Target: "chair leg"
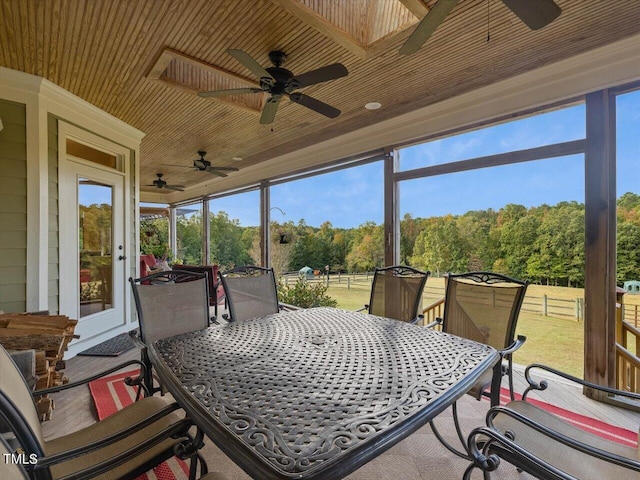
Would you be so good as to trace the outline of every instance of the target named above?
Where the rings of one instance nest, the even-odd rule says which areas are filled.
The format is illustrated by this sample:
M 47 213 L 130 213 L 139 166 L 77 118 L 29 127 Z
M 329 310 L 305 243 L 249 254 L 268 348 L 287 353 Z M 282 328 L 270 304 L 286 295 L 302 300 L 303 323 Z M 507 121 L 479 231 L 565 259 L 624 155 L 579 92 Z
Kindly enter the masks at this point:
M 513 366 L 512 357 L 510 354 L 508 357 L 508 377 L 509 385 L 510 397 L 511 401 L 515 400 L 514 388 L 513 375 Z
M 440 443 L 452 453 L 466 460 L 473 460 L 467 449 L 466 444 L 466 440 L 461 429 L 458 417 L 457 406 L 457 402 L 453 402 L 452 408 L 453 420 L 457 435 L 460 442 L 464 449 L 464 452 L 455 448 L 444 439 L 438 430 L 433 420 L 429 423 L 434 434 Z

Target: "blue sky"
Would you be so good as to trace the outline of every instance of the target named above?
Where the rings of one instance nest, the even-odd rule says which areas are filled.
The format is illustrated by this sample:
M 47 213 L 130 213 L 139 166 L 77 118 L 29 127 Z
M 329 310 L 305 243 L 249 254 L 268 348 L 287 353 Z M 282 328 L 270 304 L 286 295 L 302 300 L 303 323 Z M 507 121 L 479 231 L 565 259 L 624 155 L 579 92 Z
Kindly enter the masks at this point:
M 584 203 L 584 164 L 582 154 L 401 182 L 400 188 L 400 214 L 409 213 L 415 217 L 427 217 L 448 214 L 462 214 L 467 211 L 491 208 L 497 210 L 509 203 L 518 203 L 528 207 L 574 200 Z M 383 173 L 381 161 L 376 163 L 275 186 L 271 190 L 271 205 L 285 211 L 285 216 L 275 209 L 271 212 L 273 220 L 280 222 L 304 220 L 308 225 L 317 226 L 328 220 L 336 227 L 346 228 L 355 227 L 367 221 L 383 223 Z M 585 136 L 585 105 L 571 107 L 407 148 L 400 150 L 400 169 L 405 170 L 578 139 Z M 628 191 L 640 194 L 640 91 L 617 97 L 618 132 L 618 195 Z M 248 193 L 214 200 L 211 206 L 213 213 L 222 209 L 245 226 L 259 225 L 259 192 Z

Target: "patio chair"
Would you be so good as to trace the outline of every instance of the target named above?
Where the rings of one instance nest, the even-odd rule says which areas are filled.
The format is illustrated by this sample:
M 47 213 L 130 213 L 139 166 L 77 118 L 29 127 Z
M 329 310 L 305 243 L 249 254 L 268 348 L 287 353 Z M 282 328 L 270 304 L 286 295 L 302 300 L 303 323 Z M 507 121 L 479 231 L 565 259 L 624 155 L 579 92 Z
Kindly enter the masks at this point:
M 567 380 L 621 400 L 640 401 L 640 394 L 623 391 L 594 384 L 543 365 L 533 364 L 525 369 L 525 378 L 529 384 L 521 400 L 513 401 L 504 406 L 491 407 L 487 415 L 487 426 L 474 429 L 468 439 L 468 445 L 473 461 L 462 478 L 469 479 L 474 469 L 482 469 L 486 478 L 491 478 L 491 472 L 498 468 L 501 459 L 538 478 L 570 480 L 596 478 L 600 480 L 615 480 L 639 477 L 638 447 L 631 447 L 603 438 L 572 425 L 528 401 L 526 396 L 533 390 L 546 390 L 549 384 L 547 380 L 535 381 L 531 378 L 531 370 L 538 369 L 559 376 L 563 383 Z
M 23 465 L 24 462 L 20 462 L 10 457 L 10 455 L 15 454 L 15 449 L 10 447 L 4 437 L 0 433 L 0 478 L 16 480 L 28 480 L 27 473 Z
M 406 266 L 397 265 L 381 268 L 376 268 L 374 275 L 369 303 L 358 311 L 366 310 L 370 314 L 380 316 L 411 323 L 416 323 L 423 318 L 418 311 L 421 304 L 423 290 L 430 272 L 425 272 Z
M 218 274 L 218 265 L 173 265 L 171 269 L 192 272 L 206 273 L 207 275 L 209 298 L 209 305 L 214 307 L 214 314 L 211 318 L 212 321 L 215 321 L 218 315 L 218 306 L 225 298 L 224 291 L 220 282 Z
M 528 282 L 517 280 L 494 272 L 470 272 L 459 274 L 447 274 L 446 279 L 445 296 L 443 316 L 428 326 L 440 325 L 442 331 L 489 345 L 497 349 L 506 363 L 502 362 L 493 371 L 489 370 L 479 379 L 467 393 L 480 400 L 482 396 L 490 397 L 492 406 L 498 405 L 500 396 L 499 379 L 504 375 L 508 376 L 510 398 L 514 399 L 512 368 L 512 354 L 524 344 L 526 337 L 522 336 L 515 337 L 516 324 L 528 284 Z M 454 449 L 441 437 L 433 421 L 431 426 L 437 438 L 451 451 L 464 458 L 468 458 L 468 454 Z M 461 443 L 465 445 L 466 441 L 459 427 L 456 402 L 452 407 L 455 426 Z M 490 389 L 495 379 L 497 388 Z M 493 378 L 498 374 L 500 378 Z
M 241 321 L 261 317 L 269 314 L 278 313 L 280 309 L 277 296 L 277 288 L 273 269 L 249 265 L 236 267 L 219 275 L 225 292 L 229 314 L 226 318 L 230 321 Z
M 6 429 L 2 436 L 9 450 L 21 461 L 23 470 L 33 479 L 93 479 L 134 478 L 175 455 L 174 448 L 182 459 L 192 458 L 190 477 L 195 479 L 197 460 L 201 460 L 201 473 L 207 473 L 207 467 L 196 451 L 202 444 L 202 437 L 192 438 L 187 430 L 194 424 L 178 412 L 179 406 L 163 397 L 147 397 L 126 407 L 102 420 L 78 431 L 50 440 L 45 441 L 34 400 L 35 395 L 49 394 L 76 387 L 135 364 L 144 370 L 144 365 L 138 361 L 128 361 L 84 380 L 41 390 L 32 393 L 6 350 L 0 345 L 0 419 Z M 13 467 L 5 465 L 0 468 L 3 478 L 20 478 L 15 476 L 5 476 L 4 471 Z M 0 463 L 7 463 L 4 456 Z
M 147 368 L 144 383 L 151 395 L 163 389 L 154 385 L 152 368 L 147 351 L 147 346 L 160 339 L 205 328 L 210 325 L 209 308 L 208 279 L 205 273 L 172 270 L 159 272 L 137 279 L 129 278 L 132 290 L 139 322 L 139 332 L 130 332 L 141 350 L 141 359 Z

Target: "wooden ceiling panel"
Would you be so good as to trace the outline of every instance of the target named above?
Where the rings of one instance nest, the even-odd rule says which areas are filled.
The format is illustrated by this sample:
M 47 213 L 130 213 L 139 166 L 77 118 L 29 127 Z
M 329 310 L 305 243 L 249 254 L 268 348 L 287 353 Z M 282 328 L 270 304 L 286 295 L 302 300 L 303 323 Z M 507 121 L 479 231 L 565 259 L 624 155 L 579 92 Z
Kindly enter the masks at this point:
M 486 0 L 461 0 L 419 52 L 407 57 L 397 53 L 417 21 L 435 4 L 434 0 L 184 0 L 0 0 L 0 65 L 44 77 L 146 133 L 141 146 L 141 184 L 148 184 L 162 171 L 172 182 L 191 186 L 204 182 L 202 173 L 164 164 L 189 166 L 200 149 L 208 151 L 208 158 L 216 165 L 246 167 L 313 144 L 586 51 L 640 32 L 640 11 L 635 0 L 616 0 L 615 5 L 599 0 L 556 0 L 563 11 L 559 18 L 541 30 L 531 31 L 500 1 L 491 0 L 488 19 Z M 282 49 L 288 56 L 285 66 L 296 75 L 340 61 L 349 69 L 349 76 L 300 90 L 343 111 L 337 119 L 329 119 L 298 104 L 283 100 L 272 126 L 258 124 L 261 93 L 226 100 L 244 103 L 245 109 L 194 95 L 200 89 L 235 88 L 233 78 L 256 84 L 258 79 L 226 51 L 231 48 L 244 50 L 264 67 L 270 66 L 268 52 Z M 374 113 L 363 109 L 365 102 L 380 101 L 384 107 Z M 164 66 L 156 66 L 166 51 L 176 53 Z M 224 189 L 224 180 L 211 179 L 212 189 Z M 217 77 L 204 65 L 231 75 Z

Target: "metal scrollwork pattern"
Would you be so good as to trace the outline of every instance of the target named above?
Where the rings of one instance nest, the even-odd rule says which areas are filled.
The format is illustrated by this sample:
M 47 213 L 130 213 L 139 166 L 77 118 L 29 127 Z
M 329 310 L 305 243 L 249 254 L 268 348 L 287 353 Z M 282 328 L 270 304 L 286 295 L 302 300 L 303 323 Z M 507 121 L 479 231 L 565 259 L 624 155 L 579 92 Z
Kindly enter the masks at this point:
M 445 393 L 462 378 L 496 353 L 491 347 L 420 327 L 378 317 L 328 308 L 317 308 L 276 314 L 258 320 L 232 323 L 159 341 L 154 344 L 157 352 L 182 385 L 235 440 L 242 442 L 257 455 L 266 459 L 283 476 L 307 472 L 342 455 L 416 413 Z

